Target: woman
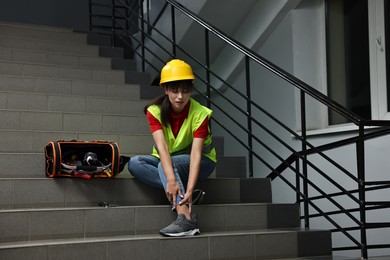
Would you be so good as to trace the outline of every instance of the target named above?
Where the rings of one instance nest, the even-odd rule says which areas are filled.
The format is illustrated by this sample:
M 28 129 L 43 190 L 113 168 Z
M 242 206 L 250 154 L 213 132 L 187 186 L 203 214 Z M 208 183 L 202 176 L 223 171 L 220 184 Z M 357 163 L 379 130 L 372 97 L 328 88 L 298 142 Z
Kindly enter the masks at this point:
M 174 59 L 169 62 L 161 69 L 160 86 L 165 89 L 165 94 L 157 98 L 145 107 L 145 110 L 155 144 L 151 155 L 136 156 L 131 159 L 128 166 L 132 175 L 146 184 L 159 188 L 164 188 L 167 198 L 178 215 L 176 220 L 170 225 L 160 230 L 160 234 L 167 236 L 188 236 L 200 233 L 196 217 L 192 212 L 193 194 L 197 180 L 209 177 L 216 167 L 216 152 L 212 140 L 208 124 L 212 113 L 210 109 L 203 106 L 191 98 L 193 86 L 194 75 L 190 66 L 182 60 Z

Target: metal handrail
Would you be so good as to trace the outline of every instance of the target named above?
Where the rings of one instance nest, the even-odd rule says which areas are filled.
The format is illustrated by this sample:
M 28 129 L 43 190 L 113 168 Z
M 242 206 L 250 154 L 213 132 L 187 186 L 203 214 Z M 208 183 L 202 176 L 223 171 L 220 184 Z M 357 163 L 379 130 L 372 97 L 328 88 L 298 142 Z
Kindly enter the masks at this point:
M 389 189 L 390 185 L 388 181 L 367 182 L 365 178 L 364 155 L 364 143 L 368 140 L 390 134 L 390 121 L 374 120 L 366 120 L 355 114 L 312 87 L 259 55 L 199 17 L 174 0 L 167 0 L 164 6 L 153 23 L 143 17 L 142 0 L 136 0 L 131 3 L 138 2 L 139 11 L 123 0 L 112 0 L 114 7 L 119 5 L 134 17 L 138 18 L 139 23 L 135 25 L 127 15 L 118 10 L 112 10 L 113 29 L 121 25 L 115 22 L 116 17 L 121 16 L 138 29 L 142 33 L 140 38 L 129 35 L 138 45 L 136 55 L 141 58 L 144 72 L 145 63 L 158 72 L 153 63 L 146 59 L 145 51 L 163 64 L 164 60 L 147 47 L 146 40 L 153 42 L 164 52 L 171 57 L 175 57 L 178 49 L 206 72 L 206 78 L 196 77 L 207 86 L 206 93 L 199 92 L 200 96 L 206 100 L 208 105 L 218 110 L 246 134 L 248 140 L 236 135 L 217 118 L 213 118 L 212 122 L 216 124 L 248 151 L 250 174 L 253 168 L 253 159 L 257 159 L 272 171 L 268 177 L 272 179 L 279 178 L 297 193 L 297 203 L 304 203 L 304 214 L 301 218 L 305 221 L 305 227 L 309 227 L 309 218 L 322 217 L 327 219 L 335 228 L 330 231 L 343 233 L 355 246 L 333 248 L 333 250 L 353 250 L 360 249 L 362 257 L 366 259 L 368 255 L 368 249 L 383 248 L 390 248 L 390 245 L 369 245 L 367 241 L 366 230 L 381 227 L 388 227 L 390 222 L 378 223 L 366 223 L 366 211 L 390 207 L 390 201 L 366 201 L 365 195 L 367 191 Z M 296 88 L 300 90 L 301 104 L 301 136 L 296 133 L 282 122 L 251 99 L 250 86 L 249 61 L 255 62 Z M 329 109 L 333 110 L 359 127 L 358 136 L 319 146 L 315 146 L 307 141 L 305 96 L 309 96 Z M 209 58 L 209 34 L 212 34 L 243 55 L 246 80 L 246 89 L 243 94 L 210 69 Z M 205 64 L 196 59 L 176 43 L 175 11 L 182 13 L 189 19 L 203 28 L 205 32 Z M 344 147 L 355 143 L 357 152 L 357 177 L 327 156 L 324 152 Z M 318 156 L 332 165 L 356 184 L 359 188 L 351 190 L 346 189 L 329 177 L 309 159 L 314 155 Z M 300 142 L 302 147 L 301 151 L 297 151 L 275 134 L 253 116 L 253 108 L 260 112 L 290 134 Z M 253 124 L 260 128 L 289 151 L 291 155 L 285 159 L 280 156 L 251 131 Z M 247 104 L 246 111 L 237 106 L 215 87 L 210 84 L 210 76 L 214 77 L 240 97 L 246 100 Z M 210 95 L 217 95 L 226 101 L 247 118 L 247 124 L 243 125 L 222 109 L 222 107 L 212 99 Z M 308 177 L 308 167 L 318 173 L 341 191 L 338 192 L 326 193 Z M 156 25 L 166 11 L 170 5 L 171 16 L 172 34 L 171 38 L 156 29 Z M 260 145 L 281 162 L 276 168 L 262 158 L 260 154 L 253 150 L 253 141 Z M 330 217 L 341 213 L 349 217 L 357 225 L 350 227 L 342 227 Z M 338 196 L 347 196 L 355 202 L 358 207 L 350 209 L 343 208 L 334 198 Z M 337 210 L 325 212 L 316 205 L 315 200 L 326 199 L 338 208 Z M 153 38 L 153 32 L 162 37 L 172 46 L 172 50 L 167 50 Z M 296 176 L 296 182 L 292 183 L 284 176 L 289 168 Z M 359 241 L 349 234 L 350 230 L 359 230 L 361 236 Z M 364 131 L 364 126 L 382 126 L 382 128 L 368 132 Z M 321 195 L 309 196 L 308 187 L 317 191 Z M 309 213 L 309 206 L 316 210 L 317 214 Z M 359 218 L 352 215 L 351 212 L 359 212 Z M 111 30 L 113 37 L 117 36 L 115 30 Z M 90 19 L 97 18 L 90 13 Z M 303 187 L 301 187 L 300 180 L 302 180 Z M 91 31 L 93 26 L 91 21 Z M 119 28 L 124 32 L 124 28 Z
M 198 16 L 189 10 L 179 3 L 173 0 L 165 0 L 182 13 L 186 15 L 194 21 L 213 34 L 218 37 L 226 43 L 233 47 L 240 52 L 251 59 L 281 78 L 285 80 L 312 97 L 323 104 L 342 115 L 349 120 L 359 126 L 359 122 L 364 119 L 348 110 L 322 93 L 312 87 L 291 74 L 262 57 L 253 51 L 227 35 L 222 31 L 215 27 L 209 24 Z

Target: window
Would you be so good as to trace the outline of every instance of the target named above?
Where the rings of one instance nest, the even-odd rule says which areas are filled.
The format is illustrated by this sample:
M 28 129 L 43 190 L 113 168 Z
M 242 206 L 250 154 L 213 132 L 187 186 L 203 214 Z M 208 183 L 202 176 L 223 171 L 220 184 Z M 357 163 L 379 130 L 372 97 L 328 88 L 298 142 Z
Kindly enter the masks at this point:
M 388 1 L 384 1 L 384 10 L 385 30 L 385 44 L 386 50 L 390 50 L 390 5 Z M 390 75 L 390 51 L 386 51 L 386 75 Z M 387 94 L 387 100 L 390 100 L 390 82 L 387 82 L 386 86 Z M 387 112 L 390 111 L 390 102 L 387 102 Z
M 369 23 L 368 0 L 328 0 L 326 8 L 327 12 L 327 59 L 328 81 L 328 94 L 331 98 L 362 117 L 371 120 L 370 73 Z M 329 111 L 329 125 L 348 123 L 345 118 L 332 111 Z
M 387 57 L 386 53 L 388 38 L 389 36 L 388 5 L 387 1 L 381 0 L 377 0 L 373 1 L 368 1 L 369 25 L 370 58 L 370 68 L 371 82 L 370 86 L 371 90 L 371 99 L 372 119 L 387 120 L 390 118 L 389 113 L 388 91 L 387 76 L 389 72 L 389 57 Z

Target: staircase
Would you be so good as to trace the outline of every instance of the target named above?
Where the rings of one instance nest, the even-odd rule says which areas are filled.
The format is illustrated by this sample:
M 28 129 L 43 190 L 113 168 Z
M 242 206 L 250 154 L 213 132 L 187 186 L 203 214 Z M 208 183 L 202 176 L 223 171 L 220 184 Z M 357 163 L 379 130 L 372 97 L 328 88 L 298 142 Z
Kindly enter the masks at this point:
M 175 215 L 170 210 L 163 192 L 144 185 L 134 180 L 126 169 L 117 179 L 91 180 L 65 178 L 51 179 L 45 177 L 43 147 L 51 140 L 63 139 L 94 140 L 108 140 L 118 142 L 122 155 L 149 154 L 153 143 L 142 110 L 147 100 L 157 93 L 147 84 L 148 75 L 136 72 L 134 62 L 124 58 L 122 49 L 87 44 L 102 43 L 98 36 L 75 33 L 67 29 L 5 23 L 0 23 L 0 163 L 0 259 L 174 259 L 184 257 L 188 259 L 223 259 L 306 258 L 331 255 L 331 231 L 300 229 L 299 205 L 272 203 L 271 184 L 268 179 L 245 178 L 245 160 L 240 157 L 223 157 L 223 138 L 216 138 L 219 157 L 219 164 L 214 176 L 198 185 L 207 192 L 204 203 L 194 208 L 198 215 L 201 235 L 187 238 L 163 238 L 158 233 L 159 229 L 173 222 Z M 99 202 L 113 203 L 114 207 L 98 207 Z

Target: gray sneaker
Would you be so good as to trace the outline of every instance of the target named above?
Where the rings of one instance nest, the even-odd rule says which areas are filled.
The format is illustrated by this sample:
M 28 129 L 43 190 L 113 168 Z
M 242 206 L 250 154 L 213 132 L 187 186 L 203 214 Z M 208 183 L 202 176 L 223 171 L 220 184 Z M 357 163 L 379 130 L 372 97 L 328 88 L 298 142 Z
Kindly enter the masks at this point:
M 183 214 L 179 214 L 177 218 L 173 223 L 161 230 L 160 229 L 160 234 L 164 236 L 180 237 L 183 236 L 192 236 L 198 234 L 200 234 L 199 228 L 197 222 L 196 215 L 194 214 L 191 215 L 191 220 L 188 220 Z

